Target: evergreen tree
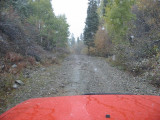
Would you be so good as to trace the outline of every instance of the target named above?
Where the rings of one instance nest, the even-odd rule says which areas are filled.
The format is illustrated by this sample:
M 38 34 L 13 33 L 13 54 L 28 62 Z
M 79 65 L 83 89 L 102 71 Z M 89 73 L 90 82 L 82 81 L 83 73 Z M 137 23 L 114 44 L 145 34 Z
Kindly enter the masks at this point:
M 77 39 L 77 44 L 81 43 L 80 42 L 79 36 Z
M 87 16 L 85 24 L 87 25 L 85 25 L 84 34 L 84 41 L 85 45 L 89 46 L 88 47 L 88 52 L 91 46 L 92 48 L 94 45 L 94 37 L 97 30 L 98 30 L 99 20 L 97 12 L 97 1 L 95 0 L 89 0 L 89 4 L 87 12 Z
M 103 8 L 102 13 L 104 17 L 105 15 L 105 9 L 108 2 L 108 0 L 103 0 Z
M 72 32 L 71 39 L 71 46 L 74 46 L 75 44 L 75 38 L 73 33 Z
M 80 35 L 80 40 L 83 41 L 84 39 L 83 38 L 83 34 Z

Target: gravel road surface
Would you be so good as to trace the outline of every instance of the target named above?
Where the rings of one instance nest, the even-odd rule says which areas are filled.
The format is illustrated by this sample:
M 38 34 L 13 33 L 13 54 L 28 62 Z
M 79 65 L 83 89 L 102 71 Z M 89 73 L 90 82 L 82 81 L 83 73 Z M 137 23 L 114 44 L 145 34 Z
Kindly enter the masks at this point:
M 71 55 L 66 58 L 65 59 L 61 65 L 53 65 L 49 67 L 45 68 L 41 68 L 37 71 L 35 71 L 30 75 L 31 79 L 27 81 L 27 83 L 23 86 L 14 91 L 9 100 L 8 103 L 7 109 L 8 109 L 25 100 L 27 100 L 31 98 L 44 97 L 64 96 L 73 95 L 92 94 L 96 93 L 100 94 L 107 93 L 115 93 L 132 94 L 136 94 L 159 95 L 160 91 L 159 89 L 155 87 L 148 83 L 148 81 L 142 78 L 138 77 L 134 77 L 131 75 L 123 71 L 118 70 L 116 67 L 112 67 L 106 62 L 104 58 L 92 57 L 91 57 L 84 55 Z

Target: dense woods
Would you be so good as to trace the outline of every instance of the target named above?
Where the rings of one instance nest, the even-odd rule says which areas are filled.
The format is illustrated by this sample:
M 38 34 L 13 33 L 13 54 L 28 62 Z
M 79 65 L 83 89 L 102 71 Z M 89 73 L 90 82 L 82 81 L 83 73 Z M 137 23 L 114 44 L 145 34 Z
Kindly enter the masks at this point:
M 152 84 L 160 85 L 160 74 L 159 70 L 160 66 L 159 62 L 160 60 L 160 44 L 159 27 L 160 23 L 159 14 L 159 8 L 160 2 L 157 0 L 101 0 L 100 4 L 96 4 L 97 9 L 93 10 L 98 14 L 97 24 L 94 24 L 95 20 L 91 17 L 90 17 L 92 13 L 87 12 L 86 25 L 84 32 L 84 38 L 86 45 L 90 47 L 89 53 L 87 54 L 106 57 L 108 57 L 107 60 L 114 65 L 118 66 L 118 68 L 130 71 L 131 72 L 136 75 L 143 75 L 149 79 L 150 79 Z M 96 29 L 91 29 L 95 32 L 86 31 L 89 26 L 94 26 L 97 25 Z M 98 3 L 98 0 L 89 0 L 88 12 L 90 9 L 90 3 L 93 2 Z M 85 37 L 88 33 L 92 37 Z M 93 38 L 92 40 L 89 38 Z
M 98 21 L 99 22 L 98 18 L 97 9 L 97 1 L 93 0 L 89 0 L 87 13 L 86 24 L 84 31 L 84 41 L 85 43 L 88 47 L 88 52 L 91 46 L 92 48 L 94 45 L 94 36 L 98 28 L 98 23 L 99 25 Z
M 48 65 L 53 63 L 58 64 L 59 57 L 63 57 L 64 54 L 68 54 L 68 48 L 69 26 L 67 23 L 65 15 L 61 15 L 57 16 L 54 13 L 54 7 L 53 9 L 50 0 L 0 0 L 0 89 L 0 101 L 6 101 L 7 96 L 13 89 L 17 87 L 13 84 L 17 79 L 24 82 L 28 77 L 28 72 L 24 72 L 28 69 L 34 69 L 43 65 Z M 0 106 L 5 106 L 6 103 L 0 102 Z
M 23 48 L 16 51 L 19 52 L 23 51 L 23 54 L 28 54 L 27 51 L 27 47 L 30 47 L 31 44 L 35 43 L 43 47 L 43 49 L 49 50 L 53 50 L 56 47 L 66 47 L 67 45 L 69 33 L 68 29 L 69 25 L 67 24 L 66 19 L 64 15 L 56 16 L 55 16 L 53 8 L 52 8 L 50 0 L 13 0 L 15 1 L 9 0 L 2 0 L 0 3 L 1 8 L 0 9 L 0 27 L 1 33 L 7 35 L 5 36 L 9 36 L 10 39 L 16 47 Z M 3 41 L 1 44 L 5 44 Z M 3 49 L 2 45 L 0 49 Z
M 0 65 L 1 67 L 0 72 L 3 73 L 7 72 L 12 73 L 11 71 L 13 71 L 16 75 L 20 71 L 18 67 L 15 68 L 19 70 L 12 70 L 12 65 L 16 64 L 16 66 L 21 63 L 19 62 L 24 62 L 22 66 L 25 67 L 31 62 L 32 65 L 34 61 L 35 62 L 38 62 L 45 63 L 45 61 L 50 61 L 46 59 L 50 59 L 52 63 L 58 54 L 68 53 L 68 45 L 69 29 L 69 25 L 67 24 L 65 15 L 63 15 L 55 16 L 54 11 L 55 10 L 52 8 L 51 1 L 49 0 L 2 0 L 0 2 L 0 59 Z M 23 56 L 23 59 L 19 59 L 22 58 Z

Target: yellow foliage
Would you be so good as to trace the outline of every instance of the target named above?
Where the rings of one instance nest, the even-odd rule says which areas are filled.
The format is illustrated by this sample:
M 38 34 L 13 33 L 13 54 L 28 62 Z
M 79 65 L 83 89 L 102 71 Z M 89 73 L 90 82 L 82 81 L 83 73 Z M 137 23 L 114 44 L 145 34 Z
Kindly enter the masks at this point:
M 92 47 L 90 47 L 89 52 L 91 55 L 96 55 L 96 48 Z
M 88 48 L 86 47 L 84 47 L 81 51 L 82 54 L 87 54 L 88 52 Z
M 102 56 L 109 54 L 111 49 L 111 45 L 112 43 L 107 33 L 103 28 L 103 27 L 100 26 L 95 36 L 95 40 L 94 43 L 95 41 L 95 46 L 97 54 L 101 55 Z

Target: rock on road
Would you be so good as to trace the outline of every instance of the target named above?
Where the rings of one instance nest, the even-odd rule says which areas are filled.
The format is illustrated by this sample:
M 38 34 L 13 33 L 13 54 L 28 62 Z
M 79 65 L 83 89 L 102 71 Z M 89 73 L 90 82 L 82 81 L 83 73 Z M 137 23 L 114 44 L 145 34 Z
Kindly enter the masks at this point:
M 104 58 L 92 57 L 84 55 L 71 55 L 66 58 L 65 59 L 61 65 L 53 65 L 47 68 L 41 69 L 37 71 L 35 71 L 31 74 L 32 78 L 31 79 L 27 81 L 26 85 L 22 87 L 17 90 L 12 94 L 9 102 L 7 107 L 8 109 L 23 101 L 27 100 L 31 98 L 44 97 L 64 96 L 73 95 L 77 95 L 97 93 L 100 94 L 107 93 L 138 94 L 159 95 L 160 91 L 159 89 L 149 84 L 148 81 L 142 78 L 137 77 L 133 77 L 133 76 L 123 71 L 116 69 L 116 67 L 112 67 L 106 62 Z

